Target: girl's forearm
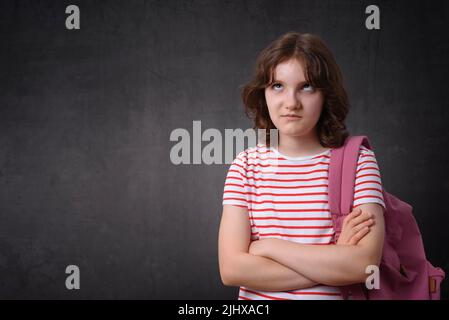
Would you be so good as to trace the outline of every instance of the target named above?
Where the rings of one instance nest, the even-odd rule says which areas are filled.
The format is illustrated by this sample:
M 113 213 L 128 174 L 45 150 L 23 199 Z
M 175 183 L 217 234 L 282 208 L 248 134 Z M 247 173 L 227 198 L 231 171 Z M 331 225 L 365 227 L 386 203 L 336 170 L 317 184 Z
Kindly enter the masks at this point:
M 267 258 L 246 253 L 241 253 L 234 256 L 230 265 L 231 271 L 228 273 L 231 275 L 227 285 L 236 286 L 242 286 L 263 291 L 286 291 L 298 289 L 303 289 L 312 287 L 319 284 L 315 282 L 287 267 L 277 262 Z
M 342 245 L 332 245 L 324 246 L 306 245 L 279 239 L 268 239 L 270 245 L 265 245 L 260 255 L 270 258 L 303 275 L 317 282 L 327 285 L 336 286 L 340 286 L 363 282 L 366 276 L 365 269 L 370 263 L 365 255 L 358 246 Z

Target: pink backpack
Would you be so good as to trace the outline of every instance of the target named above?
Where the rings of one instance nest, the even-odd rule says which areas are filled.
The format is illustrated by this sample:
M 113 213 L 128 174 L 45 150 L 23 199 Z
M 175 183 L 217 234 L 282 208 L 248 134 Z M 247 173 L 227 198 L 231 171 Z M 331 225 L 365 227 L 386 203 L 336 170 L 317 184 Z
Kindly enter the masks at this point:
M 440 268 L 433 267 L 426 257 L 420 231 L 413 215 L 411 206 L 383 190 L 383 197 L 386 205 L 385 220 L 385 237 L 381 263 L 380 264 L 379 289 L 368 290 L 364 283 L 340 287 L 343 297 L 347 298 L 349 294 L 355 299 L 377 299 L 384 300 L 388 299 L 401 300 L 417 299 L 422 300 L 430 300 L 440 299 L 440 283 L 445 277 L 444 271 Z M 356 168 L 361 144 L 367 148 L 372 149 L 366 136 L 353 136 L 347 138 L 343 147 L 332 150 L 329 171 L 329 203 L 335 230 L 334 244 L 340 235 L 344 217 L 350 212 L 353 202 Z

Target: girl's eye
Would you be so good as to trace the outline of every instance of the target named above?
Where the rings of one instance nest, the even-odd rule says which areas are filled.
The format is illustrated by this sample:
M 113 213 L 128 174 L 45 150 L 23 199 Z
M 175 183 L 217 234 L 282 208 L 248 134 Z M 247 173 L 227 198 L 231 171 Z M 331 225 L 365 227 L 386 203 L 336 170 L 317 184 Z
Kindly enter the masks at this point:
M 274 90 L 278 91 L 282 86 L 281 84 L 277 83 L 276 83 L 271 86 Z
M 305 84 L 304 86 L 303 84 L 302 90 L 306 91 L 307 92 L 312 92 L 314 91 L 314 87 L 309 84 Z M 278 83 L 275 83 L 270 87 L 276 91 L 280 91 L 282 88 L 283 87 L 282 84 Z
M 304 90 L 307 91 L 311 92 L 315 89 L 309 84 L 305 84 L 303 87 Z

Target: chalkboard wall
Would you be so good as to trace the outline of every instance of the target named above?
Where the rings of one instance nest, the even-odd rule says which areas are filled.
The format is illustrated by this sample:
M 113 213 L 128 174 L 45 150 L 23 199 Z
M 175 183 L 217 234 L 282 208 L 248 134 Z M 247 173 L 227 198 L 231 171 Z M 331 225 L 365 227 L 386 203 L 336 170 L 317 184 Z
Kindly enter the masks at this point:
M 445 202 L 449 194 L 448 146 L 449 142 L 449 35 L 447 31 L 449 4 L 445 1 L 375 1 L 380 10 L 380 29 L 368 30 L 365 25 L 367 7 L 372 1 L 273 1 L 269 0 L 153 1 L 21 1 L 1 0 L 0 6 L 0 299 L 236 299 L 238 288 L 223 286 L 219 275 L 217 245 L 224 181 L 229 164 L 172 164 L 169 151 L 175 144 L 169 137 L 176 128 L 184 128 L 192 135 L 194 121 L 201 121 L 201 129 L 249 129 L 253 123 L 244 115 L 239 87 L 251 78 L 256 57 L 262 48 L 289 30 L 318 34 L 331 49 L 342 70 L 352 107 L 347 123 L 351 134 L 366 134 L 370 139 L 379 162 L 384 188 L 412 205 L 422 233 L 429 260 L 449 272 L 449 210 Z M 68 29 L 66 7 L 75 4 L 79 9 L 80 29 Z M 68 265 L 79 267 L 80 289 L 67 290 Z M 449 298 L 449 285 L 443 283 L 443 298 Z

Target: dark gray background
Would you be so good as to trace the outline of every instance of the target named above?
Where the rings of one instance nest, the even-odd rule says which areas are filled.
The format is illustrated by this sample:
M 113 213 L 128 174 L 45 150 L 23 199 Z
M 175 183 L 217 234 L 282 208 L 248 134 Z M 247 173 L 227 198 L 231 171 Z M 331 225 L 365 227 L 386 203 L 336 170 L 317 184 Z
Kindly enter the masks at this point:
M 0 86 L 0 298 L 71 298 L 237 299 L 237 288 L 224 287 L 220 281 L 217 257 L 217 239 L 224 179 L 229 165 L 173 165 L 170 161 L 170 132 L 176 128 L 185 128 L 192 134 L 192 120 L 202 120 L 202 129 L 248 128 L 253 125 L 244 115 L 238 87 L 250 79 L 257 54 L 266 45 L 288 30 L 319 34 L 332 50 L 343 72 L 352 107 L 347 124 L 352 134 L 369 135 L 377 156 L 385 189 L 411 204 L 421 228 L 428 257 L 434 264 L 449 271 L 448 197 L 449 193 L 448 150 L 449 93 L 448 84 L 448 1 L 374 1 L 381 9 L 381 30 L 368 31 L 365 27 L 365 9 L 372 1 L 110 1 L 2 1 L 0 5 Z M 77 3 L 81 12 L 81 30 L 65 29 L 65 7 Z M 65 289 L 65 267 L 71 263 L 81 269 L 81 290 Z M 448 287 L 445 283 L 442 296 L 449 298 Z

